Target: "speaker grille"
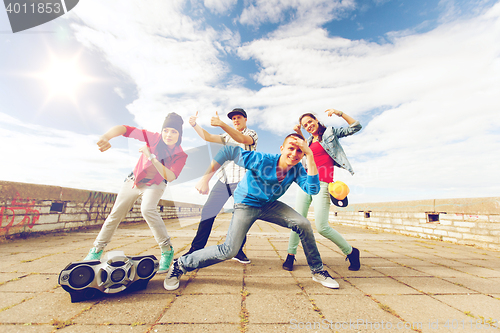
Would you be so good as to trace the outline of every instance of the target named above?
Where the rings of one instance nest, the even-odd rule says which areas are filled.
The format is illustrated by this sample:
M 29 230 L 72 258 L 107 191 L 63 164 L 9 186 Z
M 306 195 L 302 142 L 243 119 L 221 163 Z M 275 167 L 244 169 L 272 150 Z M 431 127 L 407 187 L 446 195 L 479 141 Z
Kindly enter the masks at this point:
M 154 261 L 150 258 L 146 258 L 142 260 L 137 264 L 137 273 L 140 278 L 146 278 L 150 276 L 154 271 L 155 265 Z
M 83 288 L 91 283 L 94 279 L 95 274 L 93 269 L 92 268 L 88 266 L 82 265 L 83 266 L 78 266 L 78 267 L 71 271 L 68 283 L 73 287 L 78 289 Z
M 112 282 L 117 283 L 123 280 L 126 275 L 126 273 L 123 269 L 119 268 L 117 269 L 115 269 L 111 274 L 111 281 L 114 281 Z

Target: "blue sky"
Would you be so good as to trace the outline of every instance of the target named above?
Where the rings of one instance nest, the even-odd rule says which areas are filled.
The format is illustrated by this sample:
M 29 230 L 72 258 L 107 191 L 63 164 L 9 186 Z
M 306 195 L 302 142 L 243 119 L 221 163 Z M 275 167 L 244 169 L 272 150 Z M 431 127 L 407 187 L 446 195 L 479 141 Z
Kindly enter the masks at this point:
M 115 124 L 127 124 L 159 132 L 166 113 L 175 111 L 185 118 L 183 145 L 185 150 L 205 145 L 187 124 L 188 117 L 199 111 L 199 124 L 212 133 L 221 133 L 208 125 L 216 110 L 228 122 L 226 115 L 233 107 L 242 107 L 249 113 L 248 125 L 259 133 L 258 151 L 278 153 L 283 137 L 291 131 L 299 116 L 306 112 L 314 112 L 328 126 L 346 126 L 342 119 L 325 117 L 324 110 L 334 107 L 361 121 L 363 127 L 360 133 L 340 140 L 355 171 L 354 177 L 342 170 L 336 170 L 335 178 L 346 182 L 351 187 L 350 202 L 374 202 L 442 198 L 500 196 L 500 178 L 497 171 L 500 159 L 500 3 L 489 0 L 404 1 L 400 0 L 245 0 L 185 0 L 140 2 L 86 0 L 58 19 L 26 31 L 12 34 L 6 11 L 0 10 L 0 138 L 1 170 L 0 179 L 5 180 L 117 192 L 125 176 L 137 162 L 140 144 L 123 138 L 114 139 L 112 150 L 100 154 L 95 144 L 99 136 Z M 207 198 L 196 193 L 193 181 L 178 184 L 172 183 L 165 195 L 166 199 L 203 203 Z M 282 199 L 293 205 L 295 186 Z

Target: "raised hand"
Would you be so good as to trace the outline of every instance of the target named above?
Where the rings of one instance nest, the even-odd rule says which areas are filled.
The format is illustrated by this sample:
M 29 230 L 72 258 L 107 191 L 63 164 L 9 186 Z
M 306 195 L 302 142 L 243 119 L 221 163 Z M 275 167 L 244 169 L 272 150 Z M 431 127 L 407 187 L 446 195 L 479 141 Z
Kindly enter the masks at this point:
M 224 123 L 220 119 L 218 115 L 218 113 L 216 110 L 216 114 L 215 116 L 211 118 L 211 126 L 217 127 L 221 127 Z
M 312 155 L 312 151 L 309 146 L 307 142 L 305 140 L 292 136 L 290 141 L 290 145 L 291 144 L 297 147 L 306 155 Z
M 196 115 L 194 116 L 190 116 L 189 120 L 189 124 L 193 127 L 197 126 L 196 125 L 196 121 L 198 117 L 198 111 L 196 111 Z
M 327 113 L 328 117 L 330 117 L 334 114 L 338 116 L 342 116 L 343 112 L 332 108 L 331 109 L 327 109 L 325 112 Z
M 302 125 L 298 124 L 294 126 L 294 131 L 299 134 L 302 135 L 301 128 L 301 126 Z

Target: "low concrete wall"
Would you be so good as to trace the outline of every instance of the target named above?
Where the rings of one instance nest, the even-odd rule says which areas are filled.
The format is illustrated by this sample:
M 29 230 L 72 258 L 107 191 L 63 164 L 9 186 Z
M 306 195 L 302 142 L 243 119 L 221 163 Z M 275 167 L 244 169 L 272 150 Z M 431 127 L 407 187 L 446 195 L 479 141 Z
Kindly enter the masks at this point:
M 344 225 L 369 228 L 386 232 L 392 232 L 430 239 L 437 239 L 460 244 L 473 245 L 485 248 L 500 250 L 500 197 L 491 197 L 487 198 L 455 199 L 435 199 L 415 201 L 409 201 L 378 203 L 354 204 L 341 208 L 332 205 L 330 212 L 330 221 Z
M 47 232 L 54 231 L 63 231 L 103 224 L 105 219 L 112 209 L 117 194 L 113 193 L 89 191 L 62 187 L 0 181 L 0 236 L 7 236 L 25 233 Z M 174 219 L 178 217 L 200 216 L 202 206 L 193 204 L 173 202 L 166 200 L 160 200 L 158 210 L 164 219 Z M 122 223 L 144 221 L 140 211 L 140 199 L 135 204 Z

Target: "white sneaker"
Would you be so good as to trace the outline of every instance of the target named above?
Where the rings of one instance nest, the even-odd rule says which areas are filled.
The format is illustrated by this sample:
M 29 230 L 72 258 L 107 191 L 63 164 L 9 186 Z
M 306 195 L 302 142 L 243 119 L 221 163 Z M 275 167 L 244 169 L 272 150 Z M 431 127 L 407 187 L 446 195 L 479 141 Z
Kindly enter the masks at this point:
M 312 279 L 317 282 L 321 283 L 324 286 L 328 288 L 337 289 L 339 288 L 339 284 L 331 277 L 327 270 L 321 270 L 323 271 L 316 272 L 312 274 Z
M 179 266 L 177 260 L 175 260 L 168 270 L 167 275 L 165 278 L 164 283 L 164 287 L 165 289 L 170 291 L 178 289 L 179 285 L 180 278 L 183 274 L 184 273 L 180 267 Z

